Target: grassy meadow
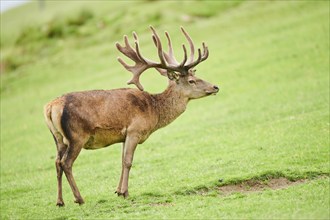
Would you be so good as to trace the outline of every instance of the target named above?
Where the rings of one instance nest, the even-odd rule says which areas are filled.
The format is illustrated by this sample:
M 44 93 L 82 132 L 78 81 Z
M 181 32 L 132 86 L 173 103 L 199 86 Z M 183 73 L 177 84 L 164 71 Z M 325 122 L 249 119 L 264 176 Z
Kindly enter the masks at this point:
M 38 2 L 34 2 L 1 14 L 1 156 L 0 219 L 160 219 L 330 219 L 330 211 L 329 86 L 329 1 L 65 1 L 46 1 L 44 10 L 38 9 Z M 63 178 L 65 208 L 56 208 L 57 185 L 55 163 L 56 148 L 53 139 L 44 122 L 43 105 L 66 92 L 96 89 L 110 89 L 124 87 L 131 76 L 116 59 L 120 55 L 115 46 L 116 41 L 122 42 L 122 36 L 127 33 L 132 41 L 131 31 L 138 32 L 142 54 L 156 60 L 156 50 L 152 42 L 149 25 L 153 25 L 161 35 L 165 44 L 164 30 L 170 32 L 178 60 L 182 55 L 180 45 L 186 42 L 178 27 L 183 26 L 191 35 L 196 45 L 206 42 L 210 51 L 210 57 L 197 68 L 197 76 L 220 86 L 220 91 L 217 95 L 194 101 L 189 104 L 186 112 L 170 125 L 156 132 L 136 150 L 130 177 L 129 187 L 130 197 L 125 200 L 114 195 L 121 172 L 121 144 L 94 151 L 83 150 L 73 166 L 75 180 L 86 203 L 82 206 L 76 205 L 68 182 Z M 275 178 L 286 178 L 291 181 L 304 180 L 298 183 L 281 188 L 223 193 L 218 187 L 225 185 L 233 185 L 251 181 L 259 181 L 265 184 Z M 167 81 L 154 70 L 148 70 L 141 78 L 146 91 L 157 93 L 165 90 Z

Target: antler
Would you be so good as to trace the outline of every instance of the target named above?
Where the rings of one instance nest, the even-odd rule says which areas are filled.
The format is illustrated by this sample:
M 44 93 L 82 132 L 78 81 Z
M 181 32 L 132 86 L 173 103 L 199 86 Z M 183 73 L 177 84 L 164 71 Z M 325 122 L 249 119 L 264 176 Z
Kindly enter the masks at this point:
M 194 67 L 201 62 L 207 59 L 209 54 L 208 49 L 203 41 L 203 54 L 201 54 L 201 50 L 198 48 L 198 58 L 194 62 L 194 45 L 192 40 L 186 31 L 181 27 L 181 30 L 189 43 L 191 53 L 187 64 L 187 52 L 186 48 L 184 44 L 182 45 L 184 53 L 184 60 L 180 63 L 175 59 L 171 42 L 168 32 L 165 32 L 168 42 L 169 53 L 163 51 L 161 42 L 159 37 L 157 33 L 151 25 L 150 28 L 153 33 L 152 37 L 158 52 L 158 56 L 160 60 L 160 63 L 144 58 L 141 54 L 139 44 L 137 33 L 133 32 L 135 47 L 134 49 L 128 42 L 128 37 L 124 35 L 125 46 L 121 46 L 117 41 L 116 45 L 117 49 L 126 56 L 136 63 L 132 66 L 126 63 L 118 56 L 118 61 L 129 71 L 133 73 L 133 78 L 127 84 L 135 84 L 139 89 L 143 91 L 143 87 L 140 82 L 139 78 L 142 73 L 149 68 L 155 68 L 163 75 L 168 75 L 172 72 L 178 72 L 182 75 L 186 75 L 188 72 L 188 70 Z

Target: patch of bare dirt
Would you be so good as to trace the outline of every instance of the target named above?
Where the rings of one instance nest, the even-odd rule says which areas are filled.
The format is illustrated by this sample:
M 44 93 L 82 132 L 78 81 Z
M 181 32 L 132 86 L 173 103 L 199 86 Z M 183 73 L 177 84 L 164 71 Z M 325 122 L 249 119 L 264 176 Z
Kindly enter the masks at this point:
M 227 195 L 238 192 L 243 193 L 255 192 L 262 191 L 266 189 L 273 189 L 273 190 L 286 188 L 290 186 L 303 183 L 308 181 L 306 179 L 302 179 L 294 181 L 291 181 L 285 178 L 281 177 L 281 178 L 270 179 L 266 181 L 254 180 L 248 180 L 238 184 L 232 185 L 228 185 L 217 187 L 217 191 L 218 189 L 222 194 L 223 195 Z

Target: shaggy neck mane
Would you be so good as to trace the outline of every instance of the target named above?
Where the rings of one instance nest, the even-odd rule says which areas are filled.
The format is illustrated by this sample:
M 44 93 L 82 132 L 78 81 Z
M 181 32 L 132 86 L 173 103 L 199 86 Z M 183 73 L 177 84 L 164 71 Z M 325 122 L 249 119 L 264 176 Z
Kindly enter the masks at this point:
M 174 83 L 170 83 L 166 90 L 162 93 L 154 95 L 151 95 L 154 97 L 155 101 L 155 107 L 159 115 L 159 120 L 156 129 L 158 129 L 167 125 L 177 118 L 180 115 L 185 111 L 189 98 L 185 97 L 182 91 L 178 89 L 178 88 Z

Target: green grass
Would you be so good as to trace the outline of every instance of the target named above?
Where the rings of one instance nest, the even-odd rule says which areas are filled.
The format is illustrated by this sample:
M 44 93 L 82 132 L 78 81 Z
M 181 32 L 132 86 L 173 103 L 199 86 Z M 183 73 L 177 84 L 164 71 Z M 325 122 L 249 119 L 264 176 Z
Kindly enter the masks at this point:
M 187 1 L 183 2 L 169 1 L 100 1 L 92 4 L 88 1 L 63 3 L 55 1 L 47 2 L 45 11 L 38 11 L 36 1 L 1 15 L 1 65 L 7 64 L 1 78 L 1 219 L 77 219 L 114 218 L 119 219 L 136 218 L 235 219 L 239 218 L 260 219 L 330 219 L 329 188 L 330 161 L 329 138 L 329 1 Z M 161 32 L 169 30 L 177 52 L 184 39 L 178 27 L 184 26 L 198 45 L 204 40 L 210 48 L 210 58 L 198 67 L 197 74 L 202 78 L 219 85 L 221 89 L 218 95 L 191 102 L 186 112 L 169 126 L 155 133 L 142 145 L 137 148 L 130 178 L 130 199 L 124 200 L 114 194 L 120 175 L 121 144 L 95 151 L 82 151 L 74 165 L 74 176 L 86 203 L 82 206 L 73 203 L 73 194 L 64 178 L 64 208 L 56 208 L 56 175 L 54 161 L 56 152 L 52 137 L 45 125 L 42 113 L 43 105 L 58 96 L 70 91 L 126 87 L 126 81 L 132 76 L 115 60 L 119 54 L 114 45 L 116 41 L 122 42 L 122 36 L 136 30 L 139 35 L 143 54 L 148 57 L 157 58 L 147 25 L 153 25 Z M 283 189 L 225 196 L 215 190 L 217 185 L 238 183 L 250 179 L 266 180 L 275 177 L 285 177 L 292 179 L 308 178 L 308 182 Z M 149 71 L 141 78 L 145 89 L 151 92 L 161 92 L 166 86 L 166 81 L 154 71 Z M 63 35 L 53 38 L 38 31 L 54 23 L 64 30 Z M 82 24 L 71 28 L 70 21 L 77 19 L 83 10 L 87 10 L 93 16 Z M 24 41 L 16 42 L 28 28 L 33 28 Z M 193 193 L 201 189 L 209 189 L 207 194 Z M 29 34 L 39 35 L 37 39 Z

